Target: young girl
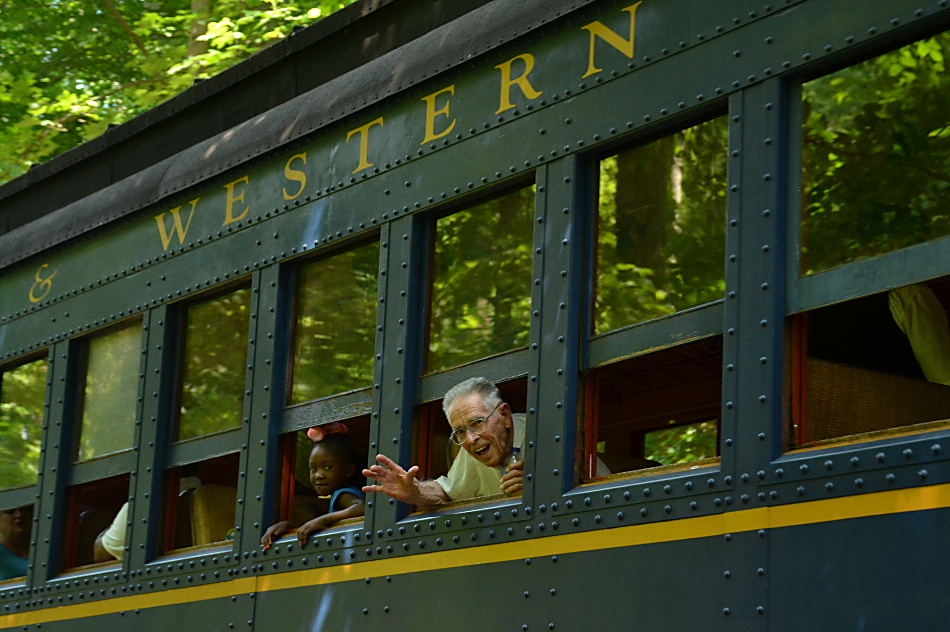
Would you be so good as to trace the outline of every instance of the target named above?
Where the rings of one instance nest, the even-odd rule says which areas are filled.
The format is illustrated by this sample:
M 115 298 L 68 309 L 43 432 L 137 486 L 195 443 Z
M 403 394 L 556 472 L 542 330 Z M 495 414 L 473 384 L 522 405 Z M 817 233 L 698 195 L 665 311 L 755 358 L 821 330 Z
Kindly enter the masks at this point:
M 364 460 L 360 456 L 351 440 L 346 434 L 346 427 L 340 424 L 331 427 L 310 428 L 307 435 L 315 442 L 309 457 L 310 481 L 319 496 L 330 496 L 329 512 L 305 523 L 296 530 L 299 544 L 304 545 L 311 534 L 331 527 L 342 520 L 364 515 L 364 495 L 359 478 Z M 281 521 L 268 528 L 261 540 L 264 549 L 269 549 L 273 542 L 292 528 L 289 521 Z

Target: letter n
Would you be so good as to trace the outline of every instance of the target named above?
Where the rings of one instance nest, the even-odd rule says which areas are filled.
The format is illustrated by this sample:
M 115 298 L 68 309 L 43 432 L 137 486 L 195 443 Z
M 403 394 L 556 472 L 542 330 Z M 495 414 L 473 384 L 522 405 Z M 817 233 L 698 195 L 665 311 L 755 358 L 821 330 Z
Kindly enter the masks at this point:
M 587 71 L 582 78 L 601 72 L 602 69 L 596 67 L 594 60 L 595 50 L 595 42 L 598 37 L 627 57 L 632 59 L 634 54 L 635 21 L 636 11 L 642 0 L 621 10 L 630 13 L 630 25 L 628 39 L 625 39 L 597 20 L 581 28 L 590 32 L 589 59 L 589 65 Z

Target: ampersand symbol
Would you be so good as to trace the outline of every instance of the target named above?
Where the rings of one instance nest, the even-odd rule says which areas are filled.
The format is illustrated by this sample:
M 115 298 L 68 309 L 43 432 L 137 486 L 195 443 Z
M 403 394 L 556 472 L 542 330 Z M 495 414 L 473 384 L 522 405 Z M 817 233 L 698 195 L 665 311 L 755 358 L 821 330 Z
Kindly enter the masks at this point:
M 50 275 L 45 278 L 41 276 L 42 271 L 50 265 L 48 264 L 42 264 L 34 276 L 36 281 L 31 288 L 29 294 L 29 299 L 33 304 L 42 301 L 50 292 L 52 285 L 52 280 L 58 272 L 54 271 Z

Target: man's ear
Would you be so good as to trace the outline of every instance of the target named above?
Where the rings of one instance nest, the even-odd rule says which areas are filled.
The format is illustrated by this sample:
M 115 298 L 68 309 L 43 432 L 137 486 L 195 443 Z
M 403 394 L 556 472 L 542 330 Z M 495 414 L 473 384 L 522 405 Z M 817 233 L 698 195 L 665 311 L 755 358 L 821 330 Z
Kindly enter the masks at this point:
M 499 411 L 506 419 L 506 427 L 511 428 L 513 424 L 513 420 L 510 406 L 506 401 L 499 407 Z
M 347 465 L 346 474 L 346 479 L 355 475 L 357 471 L 357 467 L 355 464 L 351 463 Z

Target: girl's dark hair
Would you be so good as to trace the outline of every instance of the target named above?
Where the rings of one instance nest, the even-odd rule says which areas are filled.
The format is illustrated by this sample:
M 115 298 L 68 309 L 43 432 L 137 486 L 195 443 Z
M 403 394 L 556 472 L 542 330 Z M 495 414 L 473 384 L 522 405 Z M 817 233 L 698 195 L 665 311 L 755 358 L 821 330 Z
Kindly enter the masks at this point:
M 346 464 L 352 464 L 356 466 L 356 472 L 350 480 L 355 483 L 362 480 L 361 472 L 365 464 L 365 459 L 357 449 L 352 439 L 346 434 L 334 433 L 326 436 L 322 441 L 314 442 L 311 452 L 319 446 L 325 447 L 343 460 Z

